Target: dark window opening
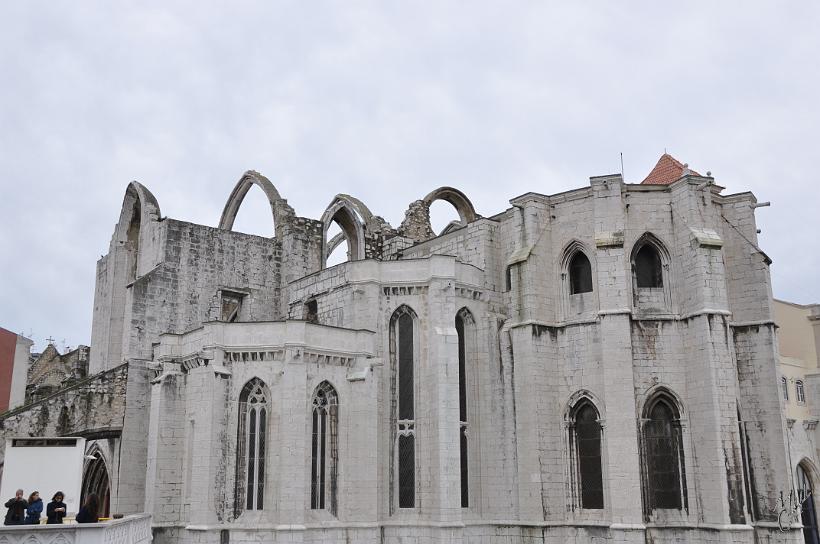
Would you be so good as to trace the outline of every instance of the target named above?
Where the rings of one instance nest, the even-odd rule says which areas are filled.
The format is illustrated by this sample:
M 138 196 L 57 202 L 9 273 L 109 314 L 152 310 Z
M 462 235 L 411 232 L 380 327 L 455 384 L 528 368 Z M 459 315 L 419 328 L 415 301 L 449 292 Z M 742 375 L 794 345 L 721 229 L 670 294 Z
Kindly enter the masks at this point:
M 405 436 L 399 436 L 398 441 L 399 473 L 399 508 L 415 508 L 415 452 L 414 435 L 410 434 Z
M 781 380 L 781 384 L 782 390 L 783 400 L 788 401 L 789 397 L 788 382 L 786 377 L 782 377 Z
M 468 440 L 467 431 L 468 427 L 467 414 L 467 391 L 466 358 L 465 325 L 463 317 L 458 313 L 455 319 L 455 323 L 458 340 L 459 378 L 459 411 L 460 473 L 461 495 L 461 504 L 462 508 L 469 507 L 469 476 L 468 453 Z
M 575 420 L 575 432 L 577 453 L 578 473 L 580 481 L 580 491 L 581 507 L 587 509 L 600 509 L 604 508 L 601 454 L 601 428 L 598 418 L 597 410 L 590 403 L 586 402 L 576 411 Z
M 662 265 L 660 257 L 657 251 L 652 245 L 647 243 L 641 247 L 635 256 L 634 263 L 637 287 L 642 288 L 659 288 L 663 286 L 662 269 Z
M 569 265 L 570 285 L 570 293 L 575 294 L 591 292 L 593 291 L 592 273 L 590 261 L 583 252 L 577 251 L 571 260 Z
M 680 427 L 674 410 L 665 400 L 659 399 L 652 407 L 644 428 L 644 436 L 646 448 L 646 462 L 648 477 L 650 508 L 669 509 L 682 509 L 682 456 L 680 440 Z
M 396 483 L 391 479 L 391 494 L 395 493 L 395 503 L 391 502 L 391 512 L 394 504 L 398 504 L 398 508 L 415 508 L 415 398 L 414 393 L 415 351 L 415 320 L 409 308 L 401 307 L 391 320 L 391 343 L 394 378 L 393 387 L 393 406 L 391 410 L 393 421 L 394 445 L 391 459 L 392 473 Z
M 318 324 L 318 303 L 316 299 L 311 299 L 306 302 L 304 306 L 304 320 L 310 323 Z
M 796 380 L 796 401 L 799 403 L 805 403 L 805 398 L 804 385 L 802 380 Z
M 414 420 L 414 387 L 413 320 L 411 316 L 407 314 L 402 314 L 398 320 L 398 348 L 399 370 L 398 374 L 399 386 L 399 420 Z

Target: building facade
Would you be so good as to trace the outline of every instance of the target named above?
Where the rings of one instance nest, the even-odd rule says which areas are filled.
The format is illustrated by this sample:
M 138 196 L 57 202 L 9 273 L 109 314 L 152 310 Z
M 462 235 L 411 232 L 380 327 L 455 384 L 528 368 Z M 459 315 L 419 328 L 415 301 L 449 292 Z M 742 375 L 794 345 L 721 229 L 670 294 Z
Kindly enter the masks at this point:
M 752 193 L 723 195 L 721 187 L 665 154 L 643 184 L 625 184 L 620 175 L 592 177 L 588 186 L 555 195 L 526 193 L 497 215 L 481 218 L 463 192 L 445 186 L 410 204 L 403 223 L 395 229 L 352 196 L 337 194 L 320 220 L 298 217 L 267 178 L 250 171 L 235 185 L 216 228 L 162 217 L 157 199 L 140 183 L 129 184 L 108 253 L 98 262 L 89 377 L 0 418 L 6 435 L 56 432 L 53 414 L 82 403 L 62 434 L 86 436 L 97 460 L 89 461 L 87 492 L 109 492 L 112 512 L 151 512 L 156 542 L 183 543 L 272 542 L 544 542 L 800 542 L 799 524 L 782 523 L 780 493 L 791 488 L 767 257 L 757 245 Z M 256 184 L 269 199 L 276 236 L 268 239 L 231 230 L 244 196 Z M 429 206 L 438 199 L 452 203 L 460 218 L 437 235 L 430 225 Z M 327 268 L 328 255 L 346 243 L 348 262 Z M 334 222 L 342 234 L 327 235 Z
M 25 392 L 30 355 L 30 350 L 33 343 L 30 339 L 0 327 L 0 413 L 23 404 L 25 400 Z
M 780 382 L 780 392 L 783 404 L 787 430 L 787 448 L 795 491 L 802 503 L 801 516 L 804 527 L 805 541 L 811 544 L 820 543 L 820 536 L 818 528 L 818 502 L 814 497 L 814 490 L 820 489 L 820 481 L 817 427 L 820 416 L 820 376 L 818 369 L 818 353 L 820 349 L 820 304 L 802 305 L 775 299 L 773 307 L 778 331 Z

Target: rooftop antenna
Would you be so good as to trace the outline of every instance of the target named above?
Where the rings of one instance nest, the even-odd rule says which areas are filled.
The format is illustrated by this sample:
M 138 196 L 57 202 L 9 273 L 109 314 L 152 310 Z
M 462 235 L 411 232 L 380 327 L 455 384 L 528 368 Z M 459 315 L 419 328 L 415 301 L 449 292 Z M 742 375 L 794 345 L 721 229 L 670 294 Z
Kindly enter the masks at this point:
M 624 167 L 623 158 L 623 154 L 621 151 L 620 155 L 621 171 L 621 175 L 623 181 L 624 175 Z

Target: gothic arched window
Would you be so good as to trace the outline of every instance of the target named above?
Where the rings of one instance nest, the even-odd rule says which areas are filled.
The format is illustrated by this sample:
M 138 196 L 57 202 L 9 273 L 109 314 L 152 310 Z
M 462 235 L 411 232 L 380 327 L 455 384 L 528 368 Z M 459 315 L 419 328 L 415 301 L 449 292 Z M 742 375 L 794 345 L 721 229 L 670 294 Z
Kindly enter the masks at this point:
M 415 508 L 415 498 L 416 457 L 415 450 L 415 385 L 416 349 L 415 314 L 408 306 L 402 306 L 394 312 L 390 322 L 390 347 L 393 379 L 391 384 L 392 396 L 391 411 L 393 422 L 393 437 L 391 461 L 393 478 L 391 480 L 392 496 L 399 508 Z
M 242 389 L 239 399 L 239 411 L 237 451 L 236 492 L 235 510 L 237 515 L 243 510 L 262 510 L 264 506 L 264 492 L 265 482 L 267 425 L 269 412 L 269 393 L 263 381 L 254 377 Z
M 798 380 L 795 382 L 796 392 L 796 401 L 801 404 L 805 403 L 805 399 L 804 384 L 802 380 Z
M 634 262 L 635 272 L 637 287 L 642 288 L 658 288 L 663 287 L 662 266 L 660 255 L 654 246 L 649 243 L 645 243 L 638 251 L 635 255 Z
M 468 362 L 472 355 L 472 343 L 468 341 L 466 337 L 467 329 L 474 327 L 473 317 L 466 308 L 456 314 L 455 325 L 458 339 L 459 381 L 459 426 L 461 505 L 464 508 L 469 507 L 469 443 L 468 388 Z
M 643 428 L 643 436 L 648 504 L 647 509 L 682 509 L 686 501 L 684 464 L 679 411 L 673 398 L 665 393 L 659 393 L 647 403 Z
M 570 290 L 570 294 L 575 294 L 591 292 L 593 291 L 592 271 L 590 261 L 583 252 L 579 250 L 572 257 L 569 264 Z
M 337 498 L 336 494 L 337 484 L 338 450 L 338 395 L 332 385 L 327 382 L 323 382 L 316 388 L 311 402 L 312 416 L 311 467 L 311 509 L 328 509 L 331 514 L 335 515 L 337 511 Z
M 578 505 L 584 509 L 600 509 L 604 508 L 602 465 L 601 451 L 602 447 L 602 430 L 597 409 L 588 399 L 582 399 L 571 409 L 569 426 L 570 446 L 573 450 L 571 456 L 573 464 L 573 473 L 575 481 L 574 490 L 574 495 Z
M 786 377 L 781 377 L 781 386 L 782 390 L 783 400 L 788 401 L 789 399 L 788 382 Z

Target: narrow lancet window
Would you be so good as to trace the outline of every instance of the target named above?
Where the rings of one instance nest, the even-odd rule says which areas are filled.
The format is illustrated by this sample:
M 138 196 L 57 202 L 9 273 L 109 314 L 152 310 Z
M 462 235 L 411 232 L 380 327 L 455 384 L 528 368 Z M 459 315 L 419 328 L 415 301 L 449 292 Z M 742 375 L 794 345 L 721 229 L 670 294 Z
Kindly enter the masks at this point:
M 266 456 L 267 422 L 269 406 L 267 386 L 260 379 L 254 378 L 244 386 L 239 398 L 239 414 L 237 458 L 236 499 L 235 514 L 239 515 L 242 510 L 262 510 L 264 506 L 264 499 Z
M 603 486 L 601 456 L 601 428 L 598 418 L 598 412 L 590 402 L 584 402 L 575 411 L 575 430 L 578 464 L 578 472 L 580 483 L 580 498 L 581 507 L 587 509 L 603 509 Z
M 416 476 L 415 455 L 415 398 L 414 394 L 415 380 L 415 316 L 408 307 L 402 306 L 395 312 L 390 325 L 391 346 L 394 380 L 392 385 L 393 395 L 392 411 L 394 422 L 394 435 L 395 439 L 391 461 L 393 467 L 391 485 L 399 508 L 415 508 L 415 480 Z
M 315 390 L 312 401 L 311 481 L 311 509 L 327 509 L 331 514 L 335 515 L 337 511 L 337 477 L 338 455 L 338 395 L 332 385 L 327 382 L 322 382 Z
M 467 370 L 468 349 L 465 334 L 465 321 L 472 324 L 472 319 L 468 312 L 463 311 L 456 314 L 455 325 L 458 339 L 459 381 L 459 428 L 460 464 L 461 506 L 465 508 L 469 507 L 469 482 L 468 439 Z
M 682 509 L 685 501 L 685 480 L 679 415 L 674 403 L 667 395 L 660 395 L 649 403 L 644 424 L 645 465 L 647 473 L 649 509 Z

